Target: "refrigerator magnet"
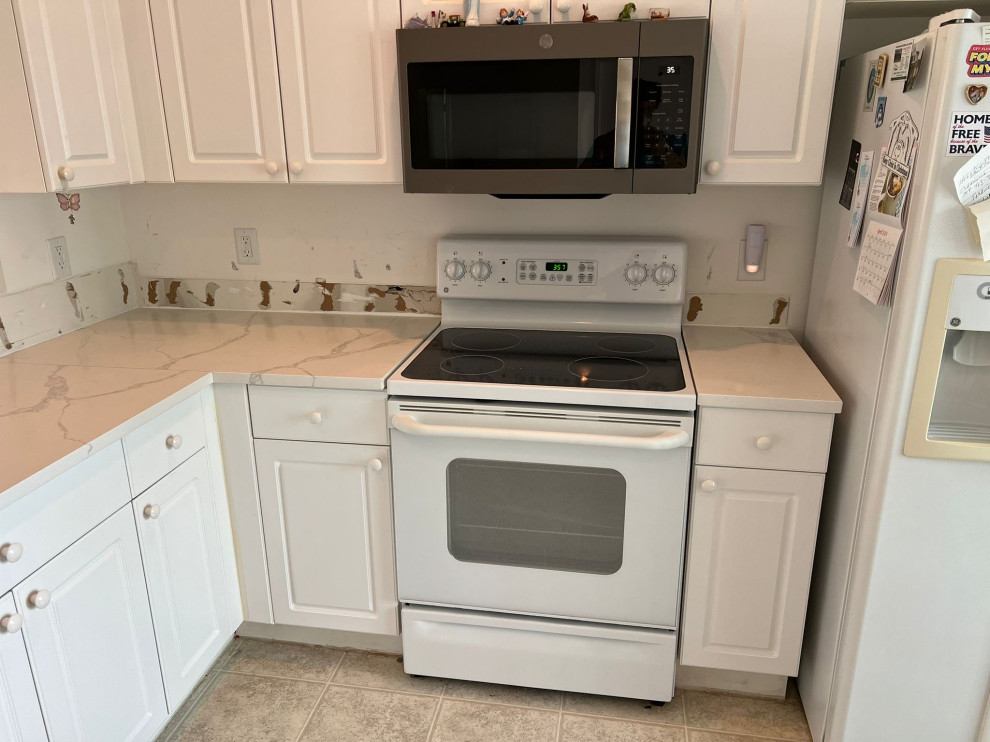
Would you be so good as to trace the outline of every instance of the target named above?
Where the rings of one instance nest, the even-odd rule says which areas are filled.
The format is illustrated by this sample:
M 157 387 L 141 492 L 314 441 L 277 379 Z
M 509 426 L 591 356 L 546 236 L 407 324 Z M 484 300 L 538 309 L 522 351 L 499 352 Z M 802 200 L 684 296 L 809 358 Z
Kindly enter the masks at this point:
M 967 53 L 966 60 L 969 77 L 986 77 L 990 76 L 990 44 L 972 45 Z
M 890 81 L 895 81 L 907 79 L 911 61 L 914 44 L 913 39 L 902 43 L 895 46 L 890 72 Z
M 885 84 L 886 71 L 889 58 L 887 54 L 881 54 L 877 60 L 873 83 L 875 88 L 880 88 Z
M 877 98 L 875 117 L 875 127 L 879 128 L 884 124 L 885 111 L 887 100 L 887 96 L 883 96 Z
M 908 74 L 904 82 L 903 88 L 903 92 L 907 92 L 913 89 L 916 85 L 925 52 L 925 46 L 923 41 L 919 46 L 913 48 L 909 65 Z
M 988 90 L 988 85 L 981 85 L 971 84 L 965 87 L 965 96 L 967 101 L 972 105 L 977 105 L 986 97 Z
M 872 62 L 866 80 L 866 87 L 864 104 L 863 108 L 864 112 L 872 112 L 874 108 L 876 93 L 877 88 L 873 85 L 876 69 L 876 62 Z

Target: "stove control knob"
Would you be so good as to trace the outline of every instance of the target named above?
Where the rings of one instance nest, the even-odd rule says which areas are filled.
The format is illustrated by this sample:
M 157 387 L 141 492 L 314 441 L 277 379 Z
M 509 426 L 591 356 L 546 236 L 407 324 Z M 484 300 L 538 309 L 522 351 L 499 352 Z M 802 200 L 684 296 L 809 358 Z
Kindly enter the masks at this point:
M 471 276 L 478 281 L 483 281 L 488 279 L 492 272 L 490 263 L 483 261 L 479 261 L 472 264 L 470 271 Z
M 676 277 L 676 272 L 675 268 L 667 263 L 662 263 L 654 270 L 654 281 L 660 285 L 668 285 L 673 282 Z
M 466 270 L 464 262 L 460 260 L 452 260 L 447 263 L 444 270 L 447 277 L 451 280 L 457 281 L 463 278 L 466 272 Z
M 634 263 L 626 267 L 624 276 L 627 282 L 634 285 L 642 284 L 648 278 L 648 271 L 646 267 L 638 263 Z

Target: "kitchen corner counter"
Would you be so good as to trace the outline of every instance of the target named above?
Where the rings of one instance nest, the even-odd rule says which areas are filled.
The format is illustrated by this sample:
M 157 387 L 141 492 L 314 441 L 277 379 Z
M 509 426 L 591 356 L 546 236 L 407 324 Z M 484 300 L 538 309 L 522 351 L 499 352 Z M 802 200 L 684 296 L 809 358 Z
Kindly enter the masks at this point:
M 438 316 L 358 315 L 171 309 L 138 309 L 0 358 L 0 508 L 151 419 L 168 406 L 216 382 L 383 391 L 387 377 L 439 323 Z
M 683 331 L 685 345 L 697 392 L 698 406 L 824 413 L 839 413 L 842 406 L 842 401 L 788 330 L 703 326 L 684 326 Z

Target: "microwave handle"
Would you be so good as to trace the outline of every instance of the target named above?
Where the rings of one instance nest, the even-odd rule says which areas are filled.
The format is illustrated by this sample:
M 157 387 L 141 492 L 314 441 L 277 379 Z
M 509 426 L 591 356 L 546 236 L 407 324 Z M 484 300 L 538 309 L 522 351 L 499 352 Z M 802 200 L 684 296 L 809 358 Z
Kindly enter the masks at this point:
M 554 443 L 653 450 L 668 450 L 691 445 L 691 435 L 682 429 L 668 430 L 654 436 L 620 436 L 597 434 L 515 429 L 440 425 L 425 423 L 408 414 L 394 414 L 391 419 L 392 427 L 406 434 L 427 437 L 448 437 L 535 443 Z
M 633 58 L 619 58 L 617 68 L 617 80 L 615 110 L 614 169 L 630 168 L 631 137 L 632 124 Z

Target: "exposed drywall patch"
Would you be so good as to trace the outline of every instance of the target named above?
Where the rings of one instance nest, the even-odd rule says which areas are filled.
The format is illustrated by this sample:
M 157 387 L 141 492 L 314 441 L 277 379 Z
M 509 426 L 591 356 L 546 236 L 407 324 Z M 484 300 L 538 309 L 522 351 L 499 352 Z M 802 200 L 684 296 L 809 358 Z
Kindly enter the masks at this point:
M 216 293 L 220 286 L 215 282 L 210 281 L 206 285 L 206 297 L 205 302 L 207 306 L 212 307 L 216 306 Z
M 779 298 L 774 302 L 773 315 L 770 321 L 769 325 L 777 325 L 781 324 L 781 319 L 783 314 L 789 305 L 789 300 L 783 298 Z
M 149 280 L 147 287 L 147 300 L 149 305 L 156 305 L 158 302 L 158 296 L 157 292 L 158 284 L 158 280 Z
M 696 321 L 698 316 L 702 310 L 704 306 L 700 296 L 692 296 L 689 301 L 687 313 L 686 317 L 688 322 L 692 322 Z
M 3 324 L 2 319 L 0 319 L 0 341 L 5 349 L 9 350 L 13 347 L 9 340 L 7 335 L 6 330 Z
M 169 304 L 175 306 L 178 302 L 178 293 L 182 282 L 174 280 L 170 282 L 168 291 L 166 293 L 166 298 Z
M 72 282 L 66 282 L 65 287 L 66 293 L 72 306 L 75 315 L 79 320 L 83 320 L 83 312 L 79 305 L 78 294 Z
M 118 275 L 120 280 L 120 284 L 122 291 L 122 298 L 125 305 L 128 303 L 128 299 L 130 290 L 126 282 L 124 271 L 122 269 L 118 269 Z
M 336 284 L 329 284 L 325 281 L 318 279 L 316 284 L 321 293 L 323 298 L 319 307 L 320 311 L 334 311 L 334 299 L 333 294 Z
M 353 259 L 353 274 L 356 279 L 363 279 L 363 277 L 358 266 L 357 259 Z
M 265 309 L 270 308 L 271 300 L 272 284 L 267 281 L 261 281 L 259 285 L 262 297 L 258 307 Z

